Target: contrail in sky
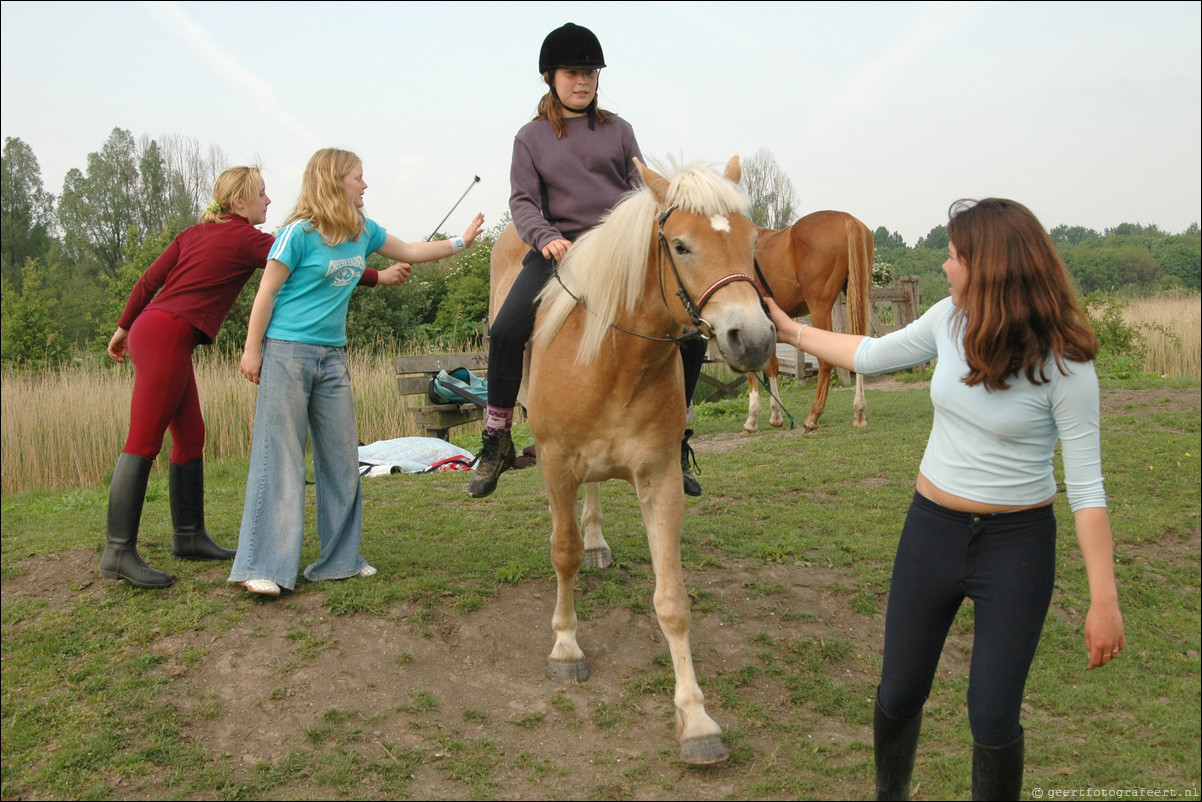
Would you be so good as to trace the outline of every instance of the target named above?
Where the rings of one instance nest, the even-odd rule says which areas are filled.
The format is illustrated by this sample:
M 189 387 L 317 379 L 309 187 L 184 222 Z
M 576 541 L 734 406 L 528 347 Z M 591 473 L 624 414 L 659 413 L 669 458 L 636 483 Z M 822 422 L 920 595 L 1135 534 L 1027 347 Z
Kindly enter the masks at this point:
M 311 148 L 317 147 L 318 138 L 276 100 L 272 86 L 247 68 L 234 56 L 223 48 L 204 30 L 189 18 L 176 2 L 147 2 L 151 11 L 164 19 L 170 28 L 183 38 L 189 47 L 209 65 L 254 101 L 260 109 L 290 130 Z

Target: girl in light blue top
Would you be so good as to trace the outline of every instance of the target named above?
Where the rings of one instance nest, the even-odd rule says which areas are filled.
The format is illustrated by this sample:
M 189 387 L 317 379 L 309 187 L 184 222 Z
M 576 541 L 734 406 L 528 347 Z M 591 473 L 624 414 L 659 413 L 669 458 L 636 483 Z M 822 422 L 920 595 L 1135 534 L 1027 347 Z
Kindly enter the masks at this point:
M 874 716 L 876 799 L 908 799 L 921 718 L 948 630 L 964 597 L 974 601 L 974 638 L 968 688 L 968 712 L 974 740 L 972 786 L 973 799 L 1019 799 L 1025 738 L 1020 719 L 1024 688 L 1050 602 L 1055 574 L 1054 451 L 1060 441 L 1066 490 L 1089 580 L 1091 602 L 1083 633 L 1091 669 L 1108 664 L 1126 645 L 1113 568 L 1113 545 L 1101 470 L 1098 383 L 1094 365 L 1098 344 L 1051 239 L 1030 210 L 1012 200 L 988 199 L 954 203 L 948 225 L 949 257 L 943 266 L 951 286 L 950 297 L 937 303 L 915 323 L 878 339 L 827 332 L 793 322 L 769 299 L 778 338 L 833 364 L 870 375 L 894 371 L 938 359 L 931 382 L 934 421 L 895 559 L 887 608 L 883 663 Z
M 311 438 L 316 492 L 317 527 L 321 548 L 317 560 L 303 572 L 310 581 L 374 575 L 376 571 L 359 553 L 362 507 L 353 396 L 345 357 L 347 307 L 352 293 L 373 251 L 400 262 L 401 281 L 408 277 L 411 262 L 435 261 L 471 247 L 484 222 L 478 213 L 461 238 L 406 244 L 363 215 L 363 164 L 352 152 L 327 148 L 316 153 L 306 167 L 297 204 L 274 243 L 252 309 L 240 371 L 259 387 L 251 457 L 239 544 L 229 581 L 243 584 L 249 592 L 278 597 L 281 588 L 294 589 L 300 562 L 304 526 L 306 434 Z

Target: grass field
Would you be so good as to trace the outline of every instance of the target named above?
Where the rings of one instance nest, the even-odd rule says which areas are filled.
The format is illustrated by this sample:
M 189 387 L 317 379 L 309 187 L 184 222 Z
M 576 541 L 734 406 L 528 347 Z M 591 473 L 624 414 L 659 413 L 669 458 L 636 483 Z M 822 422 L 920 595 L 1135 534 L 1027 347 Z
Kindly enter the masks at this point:
M 849 392 L 835 391 L 819 432 L 765 431 L 753 438 L 739 435 L 745 400 L 701 406 L 695 427 L 706 495 L 687 506 L 684 560 L 698 634 L 699 677 L 733 755 L 724 767 L 692 771 L 678 765 L 671 735 L 671 668 L 650 624 L 647 548 L 628 487 L 607 490 L 606 530 L 619 565 L 584 578 L 577 597 L 584 626 L 616 621 L 621 643 L 581 645 L 599 652 L 597 677 L 578 689 L 550 691 L 542 677 L 504 671 L 489 695 L 459 661 L 439 662 L 455 634 L 486 620 L 502 647 L 494 659 L 475 658 L 486 674 L 528 652 L 535 666 L 550 647 L 547 515 L 537 470 L 506 474 L 502 491 L 483 503 L 465 498 L 463 473 L 365 480 L 364 546 L 380 581 L 305 584 L 288 598 L 262 604 L 225 585 L 223 568 L 170 559 L 165 476 L 153 478 L 144 517 L 149 561 L 179 576 L 168 592 L 142 592 L 95 577 L 107 498 L 103 483 L 8 493 L 3 496 L 3 799 L 303 799 L 340 798 L 751 799 L 866 798 L 871 794 L 871 693 L 879 667 L 879 636 L 893 550 L 931 418 L 926 389 L 871 390 L 866 430 L 851 429 Z M 1104 390 L 1103 445 L 1128 650 L 1108 668 L 1088 673 L 1080 636 L 1088 588 L 1067 507 L 1058 500 L 1059 560 L 1055 597 L 1026 696 L 1028 755 L 1023 797 L 1046 791 L 1156 789 L 1198 795 L 1200 710 L 1199 404 L 1195 381 L 1113 384 Z M 927 710 L 915 798 L 964 798 L 969 760 L 964 661 L 972 609 L 963 609 Z M 228 541 L 240 517 L 246 459 L 211 459 L 207 493 L 210 529 Z M 782 400 L 795 414 L 808 407 L 813 387 L 787 384 Z M 784 602 L 809 583 L 828 606 L 809 610 Z M 715 589 L 735 569 L 753 577 L 725 595 Z M 564 758 L 577 742 L 591 744 L 579 762 Z M 513 709 L 529 692 L 542 706 Z M 619 659 L 634 664 L 617 679 Z M 305 559 L 316 553 L 311 529 Z

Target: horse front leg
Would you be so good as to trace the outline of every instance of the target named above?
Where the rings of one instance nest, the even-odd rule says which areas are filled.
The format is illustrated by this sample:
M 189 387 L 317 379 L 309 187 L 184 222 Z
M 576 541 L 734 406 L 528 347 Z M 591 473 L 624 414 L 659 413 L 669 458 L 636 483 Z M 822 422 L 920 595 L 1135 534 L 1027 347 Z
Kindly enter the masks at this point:
M 556 471 L 554 464 L 543 461 L 543 469 L 549 500 L 552 520 L 551 557 L 557 580 L 556 604 L 552 620 L 555 642 L 548 661 L 548 676 L 559 682 L 585 682 L 589 674 L 584 654 L 578 645 L 576 637 L 577 621 L 574 604 L 574 590 L 575 580 L 583 560 L 584 546 L 576 521 L 576 500 L 579 483 L 566 472 Z
M 612 552 L 605 539 L 602 532 L 603 515 L 600 500 L 600 483 L 588 481 L 585 485 L 584 501 L 580 521 L 584 534 L 584 565 L 595 568 L 604 569 L 613 564 Z
M 759 383 L 754 373 L 746 374 L 749 390 L 749 407 L 748 416 L 743 426 L 744 433 L 754 433 L 758 432 L 758 418 L 762 409 L 759 390 Z
M 698 684 L 692 659 L 689 634 L 690 620 L 690 603 L 684 583 L 681 562 L 680 542 L 683 499 L 679 481 L 672 478 L 675 472 L 669 471 L 666 479 L 647 483 L 639 488 L 640 504 L 645 522 L 656 581 L 654 603 L 659 625 L 668 642 L 675 676 L 674 702 L 676 715 L 676 734 L 680 744 L 682 761 L 696 766 L 723 762 L 730 755 L 721 740 L 722 730 L 706 713 L 703 694 Z

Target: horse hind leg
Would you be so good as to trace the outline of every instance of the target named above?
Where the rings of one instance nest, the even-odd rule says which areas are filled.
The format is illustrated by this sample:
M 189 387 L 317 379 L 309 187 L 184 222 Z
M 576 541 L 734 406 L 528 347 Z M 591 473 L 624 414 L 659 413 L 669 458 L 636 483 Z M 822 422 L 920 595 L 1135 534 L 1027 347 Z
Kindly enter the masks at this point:
M 856 374 L 856 386 L 854 402 L 854 411 L 853 426 L 863 428 L 867 426 L 866 413 L 866 399 L 864 389 L 864 380 L 862 374 Z
M 779 383 L 777 374 L 769 377 L 770 391 L 771 413 L 769 424 L 774 427 L 778 428 L 782 427 L 784 422 L 783 411 L 779 399 Z
M 825 410 L 831 382 L 832 365 L 819 359 L 819 371 L 816 383 L 816 389 L 810 412 L 803 425 L 804 433 L 814 432 L 819 426 L 819 420 Z
M 553 480 L 551 466 L 544 462 L 544 470 L 552 517 L 551 556 L 557 579 L 556 603 L 552 620 L 555 642 L 548 660 L 548 676 L 559 682 L 584 682 L 589 678 L 589 673 L 584 654 L 576 640 L 577 620 L 574 604 L 574 585 L 583 560 L 584 544 L 575 520 L 577 487 L 572 480 L 563 477 Z
M 604 570 L 613 564 L 612 552 L 602 533 L 603 515 L 600 500 L 600 483 L 590 482 L 585 484 L 584 502 L 580 521 L 584 536 L 584 550 L 583 565 Z

